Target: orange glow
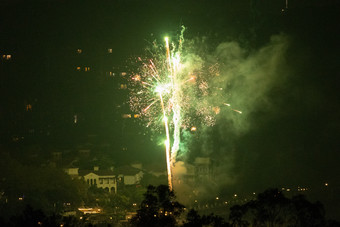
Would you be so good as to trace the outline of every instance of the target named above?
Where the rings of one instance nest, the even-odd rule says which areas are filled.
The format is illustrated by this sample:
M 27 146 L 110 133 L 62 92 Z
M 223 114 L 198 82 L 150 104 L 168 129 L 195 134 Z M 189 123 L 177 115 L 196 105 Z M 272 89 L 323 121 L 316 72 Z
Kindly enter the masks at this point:
M 85 214 L 92 214 L 101 213 L 102 210 L 99 208 L 78 208 L 79 211 Z
M 133 78 L 132 76 L 132 80 L 139 81 L 141 80 L 141 76 L 137 74 L 137 76 L 136 74 Z
M 195 83 L 196 81 L 196 76 L 192 75 L 191 74 L 190 79 L 189 79 L 185 82 L 191 82 Z
M 122 117 L 125 118 L 131 118 L 131 114 L 123 114 Z
M 213 107 L 213 111 L 214 111 L 216 115 L 220 113 L 220 107 L 216 106 L 217 107 Z

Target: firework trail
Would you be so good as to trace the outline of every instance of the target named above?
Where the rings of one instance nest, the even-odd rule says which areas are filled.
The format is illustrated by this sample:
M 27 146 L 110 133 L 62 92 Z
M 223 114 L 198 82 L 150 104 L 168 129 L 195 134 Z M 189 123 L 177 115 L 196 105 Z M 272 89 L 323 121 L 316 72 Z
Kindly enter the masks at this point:
M 195 121 L 205 124 L 203 125 L 211 126 L 215 124 L 215 116 L 220 113 L 221 106 L 226 106 L 235 112 L 242 113 L 240 111 L 230 108 L 230 104 L 223 103 L 217 104 L 213 102 L 213 96 L 222 96 L 221 92 L 222 88 L 210 87 L 208 82 L 219 76 L 218 62 L 209 66 L 205 65 L 203 60 L 192 53 L 191 48 L 185 49 L 183 33 L 186 29 L 183 25 L 177 44 L 169 42 L 169 38 L 165 37 L 165 45 L 160 47 L 154 42 L 153 47 L 150 51 L 151 56 L 137 59 L 139 66 L 136 73 L 132 73 L 131 82 L 131 87 L 130 106 L 132 110 L 139 113 L 148 121 L 147 126 L 153 126 L 158 129 L 160 125 L 164 125 L 166 137 L 165 145 L 169 188 L 172 190 L 172 170 L 179 152 L 181 143 L 181 130 L 187 130 L 196 131 Z

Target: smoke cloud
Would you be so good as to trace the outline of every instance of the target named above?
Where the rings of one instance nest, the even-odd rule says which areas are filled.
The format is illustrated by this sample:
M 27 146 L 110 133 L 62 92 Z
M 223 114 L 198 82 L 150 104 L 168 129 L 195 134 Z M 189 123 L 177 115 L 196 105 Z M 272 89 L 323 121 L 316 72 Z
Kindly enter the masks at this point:
M 289 43 L 288 37 L 283 34 L 272 36 L 268 44 L 256 50 L 250 50 L 242 47 L 238 42 L 234 41 L 220 43 L 211 53 L 206 54 L 203 46 L 200 50 L 196 50 L 196 55 L 187 56 L 186 62 L 197 67 L 197 63 L 206 68 L 207 74 L 199 83 L 207 82 L 207 94 L 201 93 L 196 106 L 202 109 L 201 105 L 207 105 L 207 111 L 213 112 L 212 116 L 214 120 L 213 124 L 203 120 L 197 131 L 188 135 L 188 129 L 182 136 L 182 141 L 180 161 L 174 166 L 173 171 L 175 178 L 174 188 L 181 199 L 185 202 L 192 202 L 192 197 L 204 199 L 204 197 L 219 193 L 224 188 L 232 186 L 238 183 L 243 154 L 239 154 L 237 148 L 238 139 L 258 124 L 254 119 L 253 113 L 270 111 L 275 106 L 268 97 L 270 92 L 275 86 L 284 83 L 289 72 L 286 61 L 286 54 Z M 209 163 L 199 164 L 197 160 L 201 157 L 209 158 Z M 207 173 L 198 169 L 207 167 Z M 183 153 L 183 148 L 189 151 Z M 194 184 L 189 180 L 193 180 Z

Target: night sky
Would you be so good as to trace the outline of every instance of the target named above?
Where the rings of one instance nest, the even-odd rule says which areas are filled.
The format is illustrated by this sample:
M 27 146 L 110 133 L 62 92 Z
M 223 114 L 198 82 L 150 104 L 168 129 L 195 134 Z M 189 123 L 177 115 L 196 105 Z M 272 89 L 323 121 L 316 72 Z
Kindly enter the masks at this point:
M 112 91 L 112 86 L 99 77 L 83 79 L 66 72 L 74 64 L 69 61 L 78 48 L 88 51 L 95 56 L 100 56 L 99 49 L 112 48 L 113 52 L 110 58 L 112 65 L 129 70 L 131 59 L 144 53 L 145 47 L 155 40 L 163 40 L 164 35 L 177 36 L 182 25 L 186 26 L 185 38 L 189 40 L 206 38 L 208 53 L 216 54 L 228 43 L 236 43 L 245 54 L 237 64 L 255 63 L 254 75 L 250 72 L 232 77 L 234 100 L 245 114 L 227 118 L 219 117 L 215 125 L 193 135 L 188 144 L 188 152 L 182 160 L 190 162 L 197 156 L 208 156 L 220 162 L 216 168 L 222 171 L 219 187 L 221 191 L 230 189 L 242 191 L 262 190 L 272 186 L 303 186 L 320 189 L 326 181 L 339 192 L 340 155 L 339 150 L 339 117 L 340 111 L 338 86 L 340 66 L 339 51 L 339 1 L 289 1 L 288 10 L 283 0 L 243 1 L 230 0 L 220 1 L 146 1 L 138 0 L 68 1 L 60 0 L 28 1 L 2 0 L 0 4 L 0 56 L 10 54 L 12 58 L 9 66 L 2 61 L 1 81 L 0 115 L 2 143 L 6 144 L 13 134 L 21 134 L 29 123 L 40 129 L 53 128 L 56 138 L 47 141 L 65 141 L 64 137 L 57 137 L 68 133 L 68 124 L 72 124 L 72 112 L 83 112 L 88 120 L 84 128 L 92 133 L 102 133 L 106 139 L 117 140 L 117 120 L 108 106 L 126 97 Z M 160 162 L 164 158 L 162 149 L 147 128 L 139 125 L 134 128 L 126 129 L 138 135 L 133 140 L 136 144 L 127 156 L 133 155 L 134 160 Z M 19 112 L 28 104 L 32 104 L 35 111 L 28 123 Z M 281 52 L 271 46 L 275 37 L 285 45 L 285 50 Z M 94 65 L 104 64 L 100 58 L 93 57 Z M 279 60 L 275 63 L 270 63 L 277 55 Z M 145 148 L 139 148 L 141 143 Z

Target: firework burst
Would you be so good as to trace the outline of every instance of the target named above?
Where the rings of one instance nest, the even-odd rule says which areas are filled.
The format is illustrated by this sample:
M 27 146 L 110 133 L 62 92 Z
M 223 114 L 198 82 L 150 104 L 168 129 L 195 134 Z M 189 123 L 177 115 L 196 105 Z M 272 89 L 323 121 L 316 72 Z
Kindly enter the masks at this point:
M 213 96 L 217 96 L 221 95 L 221 89 L 217 87 L 210 87 L 209 82 L 219 76 L 219 65 L 217 62 L 209 65 L 205 64 L 201 57 L 194 54 L 191 47 L 186 48 L 183 36 L 185 28 L 183 27 L 177 43 L 171 42 L 167 36 L 165 39 L 165 44 L 161 45 L 154 43 L 152 47 L 148 52 L 152 56 L 143 58 L 139 57 L 136 62 L 139 66 L 137 72 L 132 74 L 131 79 L 131 87 L 130 106 L 133 112 L 138 112 L 147 122 L 146 127 L 158 128 L 162 124 L 166 135 L 165 144 L 169 187 L 172 191 L 172 169 L 180 149 L 181 131 L 186 130 L 196 131 L 197 129 L 194 123 L 199 121 L 205 125 L 210 126 L 214 125 L 216 120 L 216 115 L 220 113 L 220 105 L 214 105 L 214 100 Z M 230 106 L 222 103 L 221 106 Z

